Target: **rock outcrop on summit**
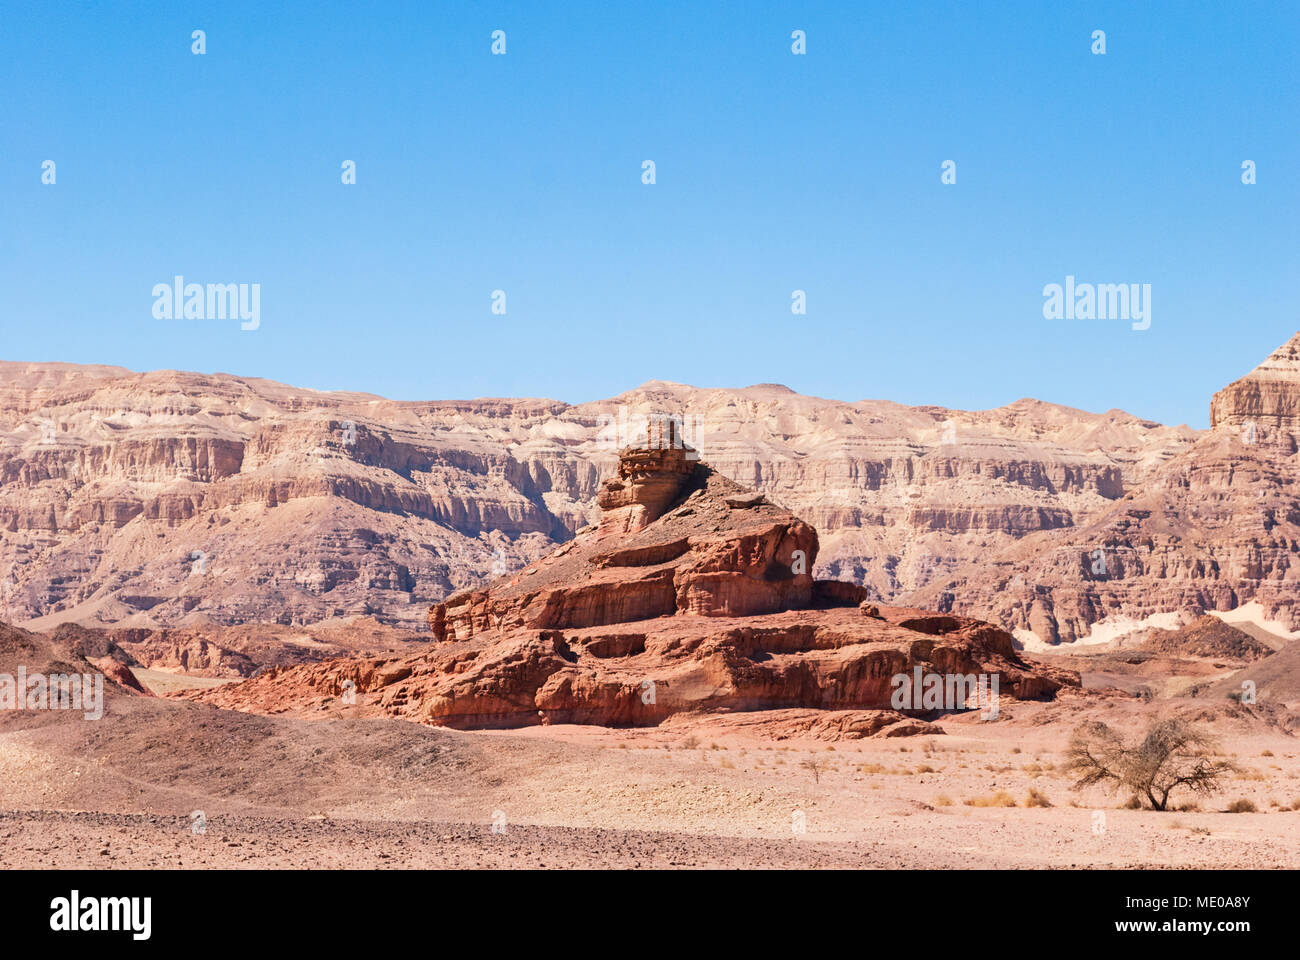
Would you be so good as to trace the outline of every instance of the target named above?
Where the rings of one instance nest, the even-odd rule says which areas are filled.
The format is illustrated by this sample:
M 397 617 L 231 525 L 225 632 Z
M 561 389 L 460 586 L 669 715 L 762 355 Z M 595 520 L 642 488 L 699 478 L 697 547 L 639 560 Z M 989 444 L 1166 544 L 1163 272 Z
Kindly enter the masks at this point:
M 428 611 L 435 642 L 418 656 L 339 660 L 268 671 L 246 682 L 189 695 L 219 706 L 256 712 L 334 709 L 349 701 L 375 714 L 456 727 L 509 727 L 555 722 L 629 726 L 654 725 L 675 714 L 794 709 L 825 711 L 816 727 L 850 737 L 925 729 L 893 708 L 898 675 L 962 677 L 964 708 L 977 708 L 976 677 L 996 677 L 993 695 L 1018 699 L 1050 698 L 1064 685 L 1078 685 L 1076 675 L 1026 663 L 1016 654 L 1010 634 L 977 620 L 869 604 L 865 589 L 849 583 L 814 581 L 810 573 L 819 547 L 815 530 L 792 514 L 728 480 L 680 448 L 629 448 L 621 452 L 618 475 L 605 483 L 599 496 L 608 509 L 600 521 L 548 556 L 481 589 L 458 594 Z M 911 712 L 931 718 L 953 708 L 952 701 L 916 701 Z
M 617 476 L 605 482 L 598 499 L 605 511 L 598 526 L 584 529 L 555 553 L 483 589 L 459 593 L 430 609 L 429 624 L 436 639 L 466 640 L 481 634 L 524 627 L 540 629 L 600 626 L 682 613 L 710 617 L 745 617 L 807 607 L 813 598 L 812 567 L 818 548 L 816 531 L 790 514 L 697 463 L 692 450 L 667 446 L 623 451 Z

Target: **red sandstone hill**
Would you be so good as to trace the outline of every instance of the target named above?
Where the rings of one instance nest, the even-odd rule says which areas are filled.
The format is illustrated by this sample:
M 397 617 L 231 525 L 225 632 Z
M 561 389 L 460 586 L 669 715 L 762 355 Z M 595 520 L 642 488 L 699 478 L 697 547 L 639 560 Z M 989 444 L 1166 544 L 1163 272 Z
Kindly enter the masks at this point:
M 634 726 L 656 724 L 675 714 L 803 708 L 836 713 L 833 725 L 844 737 L 917 729 L 891 708 L 892 678 L 903 673 L 998 674 L 1000 697 L 1046 699 L 1078 677 L 1023 662 L 1006 632 L 976 620 L 905 609 L 879 608 L 865 601 L 866 590 L 849 583 L 815 581 L 810 574 L 818 547 L 816 532 L 792 514 L 691 460 L 684 449 L 625 449 L 617 476 L 606 481 L 599 497 L 606 510 L 601 521 L 535 564 L 480 589 L 458 594 L 428 610 L 435 641 L 426 652 L 406 657 L 347 659 L 267 671 L 251 681 L 186 695 L 218 706 L 267 713 L 359 706 L 365 712 L 456 727 L 509 727 L 552 722 Z
M 1158 652 L 1188 656 L 1246 661 L 1256 661 L 1273 654 L 1272 649 L 1251 635 L 1235 628 L 1212 615 L 1206 615 L 1176 631 L 1155 629 L 1143 642 L 1143 648 Z

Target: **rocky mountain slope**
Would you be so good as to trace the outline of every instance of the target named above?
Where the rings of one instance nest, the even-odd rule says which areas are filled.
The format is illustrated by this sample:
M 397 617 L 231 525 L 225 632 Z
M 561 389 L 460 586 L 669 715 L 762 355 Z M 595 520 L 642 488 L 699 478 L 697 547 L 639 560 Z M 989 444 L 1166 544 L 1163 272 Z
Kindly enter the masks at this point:
M 1299 333 L 1246 376 L 1217 393 L 1211 404 L 1212 429 L 1176 456 L 1157 466 L 1101 513 L 1070 528 L 1030 535 L 906 596 L 908 602 L 984 617 L 1015 630 L 1024 642 L 1054 644 L 1089 636 L 1098 623 L 1125 626 L 1169 613 L 1232 610 L 1250 603 L 1258 604 L 1263 616 L 1290 631 L 1300 627 L 1300 434 L 1300 337 Z
M 870 401 L 847 403 L 803 396 L 773 384 L 726 391 L 654 382 L 610 400 L 572 406 L 549 400 L 398 402 L 364 394 L 314 392 L 252 378 L 61 364 L 0 363 L 0 618 L 41 629 L 67 620 L 141 627 L 262 622 L 298 625 L 331 617 L 368 615 L 393 625 L 422 628 L 428 603 L 534 561 L 596 518 L 599 481 L 616 469 L 616 451 L 664 417 L 675 417 L 716 473 L 756 490 L 819 528 L 818 576 L 853 579 L 887 602 L 1036 533 L 1082 527 L 1094 521 L 1198 441 L 1197 431 L 1160 425 L 1116 411 L 1096 415 L 1027 399 L 990 411 L 970 412 Z

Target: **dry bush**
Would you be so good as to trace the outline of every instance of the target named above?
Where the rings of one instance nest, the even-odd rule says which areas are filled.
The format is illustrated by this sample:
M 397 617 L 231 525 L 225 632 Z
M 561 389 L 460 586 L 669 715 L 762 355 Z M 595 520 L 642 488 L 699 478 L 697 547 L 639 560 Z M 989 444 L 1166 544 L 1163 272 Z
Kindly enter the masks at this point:
M 989 796 L 969 798 L 964 801 L 965 805 L 976 807 L 1016 807 L 1016 800 L 1009 794 L 1003 790 Z
M 934 802 L 934 806 L 953 806 L 953 800 L 946 795 L 939 795 Z
M 1128 744 L 1103 722 L 1089 722 L 1076 729 L 1070 741 L 1065 769 L 1076 776 L 1075 790 L 1101 783 L 1114 790 L 1127 789 L 1137 798 L 1145 797 L 1152 810 L 1166 810 L 1171 791 L 1183 787 L 1205 796 L 1221 789 L 1221 779 L 1238 769 L 1231 761 L 1212 760 L 1207 754 L 1215 747 L 1215 740 L 1179 718 L 1154 720 L 1139 743 Z
M 1041 807 L 1045 808 L 1054 806 L 1045 794 L 1031 787 L 1028 792 L 1028 796 L 1025 802 L 1025 807 Z
M 1235 800 L 1229 804 L 1225 811 L 1231 813 L 1250 813 L 1257 812 L 1257 807 L 1252 801 L 1243 798 Z

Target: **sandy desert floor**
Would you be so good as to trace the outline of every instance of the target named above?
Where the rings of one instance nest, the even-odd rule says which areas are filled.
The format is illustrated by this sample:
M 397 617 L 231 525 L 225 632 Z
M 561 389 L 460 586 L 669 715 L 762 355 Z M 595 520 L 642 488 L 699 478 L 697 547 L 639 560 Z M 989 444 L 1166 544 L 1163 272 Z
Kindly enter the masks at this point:
M 1068 732 L 1083 717 L 1134 730 L 1159 706 L 1121 699 L 1012 704 L 996 723 L 969 717 L 944 721 L 945 735 L 833 742 L 773 740 L 725 717 L 631 731 L 566 725 L 497 732 L 458 732 L 381 719 L 267 717 L 239 714 L 185 702 L 121 698 L 97 724 L 32 718 L 0 728 L 0 867 L 789 867 L 880 868 L 1187 867 L 1300 867 L 1300 806 L 1300 742 L 1261 712 L 1210 706 L 1223 753 L 1242 767 L 1219 794 L 1199 801 L 1199 809 L 1162 813 L 1124 809 L 1125 796 L 1072 789 L 1061 769 Z M 1238 799 L 1251 802 L 1258 812 L 1223 812 Z

